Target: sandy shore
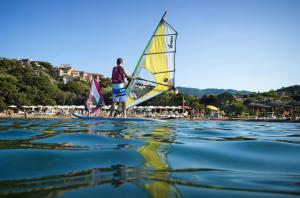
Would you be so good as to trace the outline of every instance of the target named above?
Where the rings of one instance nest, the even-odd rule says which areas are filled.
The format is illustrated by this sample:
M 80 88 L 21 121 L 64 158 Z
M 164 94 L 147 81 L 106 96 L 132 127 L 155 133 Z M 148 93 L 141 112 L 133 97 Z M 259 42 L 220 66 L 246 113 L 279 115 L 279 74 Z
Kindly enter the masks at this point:
M 299 119 L 295 120 L 281 119 L 261 119 L 245 118 L 209 118 L 197 117 L 192 120 L 197 121 L 195 120 L 204 121 L 241 121 L 258 122 L 285 122 L 300 123 L 300 121 Z M 188 120 L 190 119 L 186 118 L 184 119 Z
M 27 115 L 27 118 L 30 119 L 66 119 L 71 118 L 71 116 L 59 115 L 46 115 L 34 114 L 30 114 L 32 115 Z M 25 118 L 25 116 L 23 115 L 17 114 L 13 114 L 10 116 L 9 116 L 4 113 L 0 113 L 0 118 Z
M 296 120 L 278 119 L 263 119 L 243 118 L 229 118 L 225 117 L 219 118 L 211 118 L 199 117 L 195 117 L 194 116 L 193 121 L 241 121 L 260 122 L 285 122 L 296 123 L 300 123 L 300 119 Z M 47 115 L 34 114 L 30 115 L 27 115 L 27 119 L 70 119 L 71 117 L 72 116 L 60 115 Z M 11 119 L 18 118 L 25 118 L 25 116 L 23 115 L 17 114 L 13 114 L 10 116 L 9 116 L 4 113 L 0 113 L 0 118 L 13 118 Z M 189 118 L 176 118 L 177 121 L 178 120 L 183 120 L 188 121 L 191 119 Z M 134 115 L 129 115 L 129 117 L 144 117 L 140 115 L 132 116 Z M 168 120 L 175 120 L 175 119 L 165 119 Z

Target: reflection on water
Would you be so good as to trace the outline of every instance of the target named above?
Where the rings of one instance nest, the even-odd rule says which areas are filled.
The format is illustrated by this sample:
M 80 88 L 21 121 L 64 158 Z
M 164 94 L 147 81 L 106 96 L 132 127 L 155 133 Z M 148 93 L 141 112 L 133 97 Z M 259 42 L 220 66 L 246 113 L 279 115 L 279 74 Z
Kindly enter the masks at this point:
M 300 195 L 300 125 L 295 123 L 212 122 L 198 122 L 172 121 L 164 123 L 88 121 L 76 120 L 49 120 L 1 119 L 0 124 L 0 196 L 45 197 L 80 197 L 85 196 L 94 197 L 98 196 L 111 197 L 174 197 L 287 197 Z
M 150 172 L 149 178 L 151 178 L 150 182 L 144 185 L 144 187 L 149 193 L 150 197 L 180 197 L 180 194 L 173 183 L 168 182 L 171 177 L 171 173 L 167 170 L 171 169 L 167 161 L 167 154 L 170 150 L 172 139 L 171 135 L 171 131 L 166 127 L 155 127 L 151 133 L 148 140 L 145 140 L 146 144 L 136 151 L 144 158 L 144 166 L 150 168 L 155 171 Z

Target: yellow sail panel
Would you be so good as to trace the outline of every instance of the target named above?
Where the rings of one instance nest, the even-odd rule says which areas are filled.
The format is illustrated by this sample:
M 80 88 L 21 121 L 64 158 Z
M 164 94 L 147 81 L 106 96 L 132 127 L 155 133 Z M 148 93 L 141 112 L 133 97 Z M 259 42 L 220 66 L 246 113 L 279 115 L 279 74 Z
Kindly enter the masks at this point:
M 149 49 L 146 53 L 152 53 L 163 52 L 164 50 L 164 37 L 162 36 L 158 36 L 160 35 L 164 35 L 164 23 L 160 23 L 156 31 L 155 31 L 153 39 Z
M 129 85 L 126 91 L 128 100 L 127 98 L 126 104 L 127 108 L 130 108 L 164 92 L 174 88 L 175 58 L 175 52 L 177 32 L 165 21 L 162 19 L 156 29 L 153 35 L 143 53 L 132 76 L 139 77 L 139 79 L 132 81 Z
M 143 67 L 151 73 L 154 74 L 154 78 L 156 82 L 163 84 L 167 83 L 171 78 L 169 73 L 163 71 L 168 71 L 167 60 L 165 46 L 165 37 L 163 36 L 155 36 L 158 35 L 164 35 L 164 30 L 165 24 L 161 23 L 158 28 L 154 35 L 155 35 L 151 44 L 148 52 L 145 52 L 149 55 L 145 57 Z M 167 86 L 163 86 L 158 84 L 153 91 L 167 90 L 170 88 Z M 146 95 L 150 95 L 152 93 L 150 93 Z M 167 85 L 170 85 L 170 81 L 169 84 Z
M 164 79 L 170 79 L 170 77 L 169 73 L 159 73 L 159 72 L 168 70 L 167 65 L 166 57 L 165 53 L 161 52 L 165 52 L 164 41 L 164 37 L 162 36 L 157 36 L 155 37 L 154 37 L 149 49 L 148 53 L 147 51 L 148 56 L 146 56 L 144 62 L 143 67 L 151 73 L 157 73 L 154 77 L 154 78 L 156 82 L 164 84 Z M 151 91 L 144 95 L 146 96 L 150 96 L 155 94 L 156 93 L 161 91 L 165 91 L 169 89 L 169 87 L 158 84 Z M 164 31 L 164 23 L 161 23 L 155 33 L 155 35 L 163 35 Z

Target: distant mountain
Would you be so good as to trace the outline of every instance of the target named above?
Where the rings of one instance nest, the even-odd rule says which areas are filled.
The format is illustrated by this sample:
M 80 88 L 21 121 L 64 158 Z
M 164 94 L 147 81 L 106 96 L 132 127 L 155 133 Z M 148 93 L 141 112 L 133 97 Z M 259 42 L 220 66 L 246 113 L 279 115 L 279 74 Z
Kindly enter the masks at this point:
M 205 95 L 216 95 L 221 94 L 225 92 L 226 92 L 230 93 L 234 95 L 238 94 L 243 95 L 247 95 L 253 92 L 243 90 L 241 91 L 236 90 L 232 89 L 218 89 L 214 88 L 200 89 L 196 88 L 182 87 L 177 87 L 178 91 L 181 93 L 187 94 L 199 97 L 201 97 Z

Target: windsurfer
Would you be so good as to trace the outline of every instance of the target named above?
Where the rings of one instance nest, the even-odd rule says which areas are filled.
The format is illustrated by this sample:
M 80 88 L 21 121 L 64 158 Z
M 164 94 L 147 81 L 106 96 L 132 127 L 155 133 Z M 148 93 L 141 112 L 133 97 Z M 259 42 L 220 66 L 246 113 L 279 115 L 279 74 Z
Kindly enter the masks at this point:
M 118 58 L 117 61 L 117 66 L 114 67 L 112 71 L 112 92 L 113 98 L 110 111 L 110 117 L 112 117 L 114 115 L 115 105 L 117 102 L 121 103 L 122 107 L 123 117 L 126 117 L 126 94 L 125 77 L 129 80 L 135 79 L 137 78 L 128 75 L 123 67 L 123 62 L 122 58 Z

